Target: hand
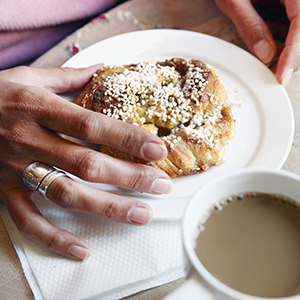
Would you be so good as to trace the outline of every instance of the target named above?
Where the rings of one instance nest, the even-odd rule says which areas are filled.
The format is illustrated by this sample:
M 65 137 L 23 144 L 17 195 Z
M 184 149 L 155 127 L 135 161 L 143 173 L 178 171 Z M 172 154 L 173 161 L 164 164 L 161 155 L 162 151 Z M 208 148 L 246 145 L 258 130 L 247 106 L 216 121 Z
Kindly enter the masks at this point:
M 227 15 L 233 21 L 240 35 L 251 52 L 267 65 L 275 59 L 277 49 L 276 44 L 269 28 L 264 21 L 255 10 L 250 0 L 215 0 L 216 3 L 226 16 Z M 279 82 L 286 85 L 295 71 L 299 69 L 300 63 L 300 4 L 299 0 L 280 0 L 285 7 L 287 15 L 290 21 L 290 24 L 284 47 L 276 64 L 271 67 L 271 69 L 275 74 Z M 269 1 L 270 9 L 276 1 Z M 251 1 L 255 3 L 259 1 Z
M 168 193 L 171 188 L 171 180 L 163 171 L 144 165 L 118 160 L 63 138 L 64 135 L 90 143 L 109 145 L 146 160 L 160 160 L 166 157 L 167 151 L 162 141 L 157 137 L 138 127 L 83 108 L 63 99 L 55 94 L 82 89 L 99 66 L 76 70 L 69 68 L 37 69 L 26 67 L 21 67 L 0 72 L 0 199 L 6 206 L 19 230 L 32 239 L 53 251 L 69 258 L 84 259 L 89 255 L 89 246 L 82 239 L 51 224 L 43 218 L 32 200 L 34 193 L 22 182 L 22 172 L 31 162 L 38 161 L 55 166 L 87 181 L 106 183 L 134 190 L 153 193 Z M 72 180 L 68 177 L 60 177 L 49 187 L 47 198 L 68 209 L 134 225 L 142 225 L 151 222 L 152 210 L 146 203 L 89 188 Z

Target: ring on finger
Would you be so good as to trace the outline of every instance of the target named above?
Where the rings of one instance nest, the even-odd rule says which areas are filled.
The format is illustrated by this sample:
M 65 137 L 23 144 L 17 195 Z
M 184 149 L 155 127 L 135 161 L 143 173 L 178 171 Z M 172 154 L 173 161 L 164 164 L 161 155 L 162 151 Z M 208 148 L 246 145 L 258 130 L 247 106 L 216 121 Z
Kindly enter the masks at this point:
M 24 182 L 30 189 L 38 191 L 40 195 L 41 195 L 47 199 L 47 191 L 50 186 L 54 181 L 60 177 L 65 176 L 66 176 L 65 172 L 58 170 L 51 166 L 47 164 L 39 162 L 35 162 L 31 164 L 23 171 L 22 178 Z

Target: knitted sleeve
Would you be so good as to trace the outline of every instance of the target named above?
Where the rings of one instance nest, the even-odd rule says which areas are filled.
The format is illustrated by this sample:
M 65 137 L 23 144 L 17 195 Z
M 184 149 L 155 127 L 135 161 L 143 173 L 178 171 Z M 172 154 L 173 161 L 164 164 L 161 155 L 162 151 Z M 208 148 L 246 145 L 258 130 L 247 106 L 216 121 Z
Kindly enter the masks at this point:
M 53 0 L 49 1 L 41 0 L 4 0 L 0 2 L 1 19 L 0 17 L 0 31 L 7 31 L 31 29 L 35 28 L 52 26 L 64 23 L 71 22 L 75 20 L 83 19 L 89 16 L 95 15 L 120 1 L 116 0 Z
M 49 1 L 41 0 L 0 0 L 0 10 L 1 14 L 0 23 L 0 70 L 16 66 L 22 64 L 29 64 L 46 51 L 77 29 L 82 26 L 91 19 L 114 5 L 124 1 L 118 0 L 53 0 Z

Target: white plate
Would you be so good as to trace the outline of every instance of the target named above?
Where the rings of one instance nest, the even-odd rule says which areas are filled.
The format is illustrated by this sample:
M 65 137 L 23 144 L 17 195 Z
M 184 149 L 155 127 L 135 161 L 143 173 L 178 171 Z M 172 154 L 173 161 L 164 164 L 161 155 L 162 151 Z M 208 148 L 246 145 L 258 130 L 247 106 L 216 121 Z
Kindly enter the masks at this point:
M 222 40 L 206 35 L 190 31 L 157 29 L 133 32 L 120 35 L 99 42 L 78 53 L 65 63 L 64 66 L 83 67 L 102 62 L 108 65 L 131 63 L 142 61 L 154 62 L 174 57 L 179 57 L 187 59 L 200 59 L 214 66 L 218 71 L 218 75 L 227 90 L 229 100 L 233 105 L 233 114 L 236 121 L 236 137 L 226 146 L 225 160 L 222 165 L 211 168 L 202 174 L 174 179 L 174 188 L 171 194 L 158 196 L 126 191 L 109 185 L 85 183 L 93 187 L 146 200 L 154 207 L 158 204 L 159 211 L 154 210 L 154 217 L 159 219 L 169 218 L 165 215 L 168 211 L 173 218 L 180 218 L 181 213 L 187 202 L 203 184 L 215 177 L 235 169 L 247 167 L 259 167 L 280 169 L 288 156 L 292 143 L 294 132 L 294 120 L 292 108 L 289 98 L 285 90 L 277 81 L 275 77 L 269 69 L 249 53 L 238 47 Z

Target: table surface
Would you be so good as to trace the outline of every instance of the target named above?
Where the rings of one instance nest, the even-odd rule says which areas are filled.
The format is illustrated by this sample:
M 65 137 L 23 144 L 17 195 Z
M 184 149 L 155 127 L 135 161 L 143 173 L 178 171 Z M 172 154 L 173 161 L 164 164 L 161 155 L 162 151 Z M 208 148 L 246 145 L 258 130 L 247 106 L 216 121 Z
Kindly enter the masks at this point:
M 73 55 L 72 50 L 73 46 L 83 49 L 96 42 L 115 35 L 127 32 L 146 29 L 165 28 L 190 30 L 208 34 L 220 38 L 246 49 L 232 22 L 221 13 L 212 0 L 191 0 L 187 1 L 177 0 L 133 0 L 124 3 L 97 18 L 69 36 L 35 61 L 31 66 L 38 67 L 53 67 L 60 66 Z M 0 216 L 0 299 L 29 300 L 35 299 L 26 280 L 16 253 Z M 292 103 L 295 115 L 295 135 L 291 151 L 283 168 L 300 175 L 300 70 L 294 74 L 286 88 Z M 181 279 L 157 288 L 142 292 L 127 298 L 136 300 L 141 299 L 162 299 L 179 285 L 183 283 L 185 279 Z

